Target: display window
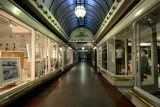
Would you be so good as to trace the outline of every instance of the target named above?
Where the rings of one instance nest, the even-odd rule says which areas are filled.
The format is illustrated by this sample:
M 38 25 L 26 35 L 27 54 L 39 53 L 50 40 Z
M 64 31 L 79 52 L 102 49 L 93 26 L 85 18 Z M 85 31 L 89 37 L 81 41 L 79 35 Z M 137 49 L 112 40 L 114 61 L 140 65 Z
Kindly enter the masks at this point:
M 35 57 L 36 60 L 35 65 L 35 77 L 40 77 L 46 74 L 47 72 L 47 37 L 39 32 L 36 32 L 36 42 L 35 46 L 36 44 Z
M 136 54 L 137 68 L 136 66 L 137 71 L 136 73 L 137 83 L 136 85 L 146 91 L 154 95 L 159 98 L 160 98 L 158 93 L 160 88 L 160 76 L 159 72 L 160 56 L 160 7 L 158 8 L 149 14 L 145 16 L 140 20 L 137 23 L 136 27 L 137 31 L 136 39 L 136 49 L 135 47 Z
M 73 63 L 73 51 L 72 50 L 68 48 L 67 51 L 66 56 L 67 54 L 67 62 L 66 60 L 67 65 L 69 65 Z
M 116 50 L 115 48 L 115 54 L 116 68 L 116 74 L 118 75 L 122 74 L 125 75 L 125 41 L 123 40 L 117 39 L 115 40 L 115 44 L 116 48 L 115 46 Z
M 59 47 L 58 49 L 58 43 L 52 40 L 51 43 L 51 71 L 54 71 L 58 69 L 58 51 Z
M 107 70 L 107 43 L 103 43 L 102 46 L 102 67 Z M 99 53 L 99 52 L 98 51 L 98 53 Z
M 1 71 L 0 78 L 0 95 L 14 88 L 22 85 L 30 81 L 31 79 L 31 64 L 28 59 L 29 59 L 27 47 L 27 44 L 31 44 L 31 36 L 32 38 L 31 28 L 27 25 L 17 19 L 11 15 L 2 10 L 0 10 L 0 27 L 1 25 L 0 34 L 0 67 Z

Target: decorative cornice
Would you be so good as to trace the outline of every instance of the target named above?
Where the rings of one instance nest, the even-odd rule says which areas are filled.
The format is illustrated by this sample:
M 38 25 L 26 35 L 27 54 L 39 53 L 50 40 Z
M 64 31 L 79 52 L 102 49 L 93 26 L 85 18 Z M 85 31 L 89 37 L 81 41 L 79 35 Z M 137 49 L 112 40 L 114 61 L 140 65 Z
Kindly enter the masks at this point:
M 107 24 L 108 20 L 112 17 L 110 16 L 113 16 L 113 13 L 121 1 L 122 0 L 116 0 L 112 6 L 110 10 L 105 18 L 98 31 L 96 35 L 95 34 L 95 39 L 96 39 L 100 36 L 104 29 L 107 25 L 108 23 Z
M 66 36 L 68 40 L 68 37 L 64 30 L 63 29 L 58 22 L 50 12 L 50 11 L 46 9 L 48 8 L 45 9 L 43 4 L 41 4 L 37 1 L 39 0 L 33 0 L 35 4 L 36 4 L 38 8 L 42 10 L 44 15 L 46 15 L 53 25 L 55 25 L 55 27 L 65 38 Z

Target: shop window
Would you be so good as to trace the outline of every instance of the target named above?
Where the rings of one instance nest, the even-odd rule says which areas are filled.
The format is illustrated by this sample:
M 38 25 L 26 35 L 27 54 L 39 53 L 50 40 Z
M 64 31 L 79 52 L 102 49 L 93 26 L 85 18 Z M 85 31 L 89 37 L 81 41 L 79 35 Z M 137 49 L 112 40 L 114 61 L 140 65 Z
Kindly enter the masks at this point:
M 68 48 L 66 53 L 67 55 L 67 62 L 66 60 L 67 65 L 69 65 L 73 63 L 73 51 L 72 50 Z
M 27 47 L 27 44 L 31 44 L 31 28 L 4 11 L 0 10 L 0 27 L 1 25 L 0 34 L 0 72 L 1 70 L 0 79 L 0 95 L 7 91 L 8 90 L 14 87 L 20 86 L 25 83 L 26 83 L 31 80 L 31 65 L 29 59 Z
M 159 13 L 160 8 L 158 8 L 151 13 L 142 18 L 137 24 L 136 29 L 137 27 L 136 45 L 137 46 L 136 48 L 137 56 L 136 54 L 137 66 L 137 75 L 136 75 L 138 79 L 137 80 L 137 86 L 153 94 L 158 97 L 158 91 L 160 88 L 160 76 L 159 72 L 160 56 L 160 11 Z
M 35 60 L 36 58 L 35 67 L 35 76 L 38 77 L 45 75 L 46 72 L 47 74 L 47 61 L 46 63 L 47 59 L 47 37 L 42 34 L 38 32 L 36 32 L 36 45 Z M 40 60 L 37 60 L 38 59 Z
M 120 40 L 116 39 L 115 43 L 116 43 L 115 55 L 116 59 L 115 58 L 116 64 L 116 74 L 118 75 L 122 75 L 120 74 L 125 75 L 125 69 L 126 71 L 125 66 L 125 41 L 124 40 Z
M 54 70 L 58 69 L 58 43 L 54 41 L 51 41 L 51 71 L 56 71 Z

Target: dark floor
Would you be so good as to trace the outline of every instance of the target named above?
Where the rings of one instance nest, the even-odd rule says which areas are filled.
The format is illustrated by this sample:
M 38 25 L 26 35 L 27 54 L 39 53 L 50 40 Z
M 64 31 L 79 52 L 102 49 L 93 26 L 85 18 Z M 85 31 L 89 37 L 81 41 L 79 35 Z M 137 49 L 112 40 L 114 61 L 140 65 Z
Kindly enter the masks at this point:
M 45 86 L 42 90 L 38 90 L 38 94 L 32 95 L 33 97 L 28 100 L 27 100 L 20 106 L 27 107 L 75 107 L 134 107 L 134 105 L 122 94 L 113 86 L 105 79 L 100 75 L 96 75 L 98 74 L 92 70 L 90 65 L 88 63 L 84 62 L 80 62 L 72 68 L 65 74 Z M 42 85 L 41 88 L 43 87 Z M 16 105 L 18 104 L 17 102 Z

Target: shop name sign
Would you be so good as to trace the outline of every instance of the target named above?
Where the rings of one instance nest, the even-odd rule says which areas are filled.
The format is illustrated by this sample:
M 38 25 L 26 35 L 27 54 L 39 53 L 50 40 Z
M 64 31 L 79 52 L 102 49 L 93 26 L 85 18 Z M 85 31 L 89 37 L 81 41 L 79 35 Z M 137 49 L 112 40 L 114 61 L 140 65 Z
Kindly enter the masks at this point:
M 84 34 L 84 32 L 80 32 L 79 34 L 74 37 L 89 37 L 89 36 Z

